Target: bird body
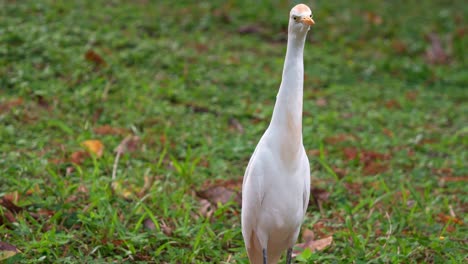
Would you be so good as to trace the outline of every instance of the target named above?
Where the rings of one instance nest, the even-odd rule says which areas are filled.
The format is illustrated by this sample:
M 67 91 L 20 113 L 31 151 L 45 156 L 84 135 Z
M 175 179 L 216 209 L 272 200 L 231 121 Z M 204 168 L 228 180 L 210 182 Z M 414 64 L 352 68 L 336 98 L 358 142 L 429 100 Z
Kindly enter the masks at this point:
M 244 177 L 242 191 L 242 231 L 247 251 L 251 263 L 277 263 L 283 251 L 288 250 L 286 259 L 290 262 L 292 248 L 296 242 L 309 200 L 310 188 L 310 171 L 309 162 L 302 142 L 302 110 L 304 70 L 303 65 L 303 52 L 307 31 L 314 22 L 311 17 L 311 10 L 306 6 L 300 3 L 291 10 L 288 31 L 288 41 L 282 79 L 270 124 L 258 144 L 248 164 Z

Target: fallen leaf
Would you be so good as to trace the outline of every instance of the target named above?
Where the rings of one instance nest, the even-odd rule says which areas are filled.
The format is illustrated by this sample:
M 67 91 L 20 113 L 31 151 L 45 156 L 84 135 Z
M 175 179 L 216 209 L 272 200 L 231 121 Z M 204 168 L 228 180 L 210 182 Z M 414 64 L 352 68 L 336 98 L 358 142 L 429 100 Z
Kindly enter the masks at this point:
M 361 163 L 366 164 L 373 161 L 377 161 L 379 160 L 381 161 L 386 160 L 387 160 L 391 157 L 387 154 L 384 154 L 373 151 L 366 150 L 362 150 L 360 154 L 360 161 Z
M 432 169 L 432 173 L 433 173 L 439 176 L 447 176 L 449 177 L 453 175 L 453 170 L 454 169 L 450 168 L 444 167 L 446 168 L 434 168 Z
M 319 188 L 311 188 L 311 192 L 310 192 L 314 198 L 320 201 L 327 201 L 330 195 L 330 194 L 327 190 Z
M 16 214 L 22 211 L 23 209 L 23 208 L 18 206 L 11 201 L 7 199 L 4 197 L 2 197 L 0 201 L 0 205 L 7 209 L 11 212 L 15 214 Z
M 380 16 L 372 12 L 365 12 L 364 15 L 365 19 L 370 23 L 375 25 L 379 25 L 382 24 L 383 20 Z
M 97 127 L 93 129 L 94 133 L 95 133 L 99 135 L 122 135 L 127 133 L 127 130 L 123 128 L 116 128 L 109 125 L 102 125 L 104 126 Z
M 340 178 L 342 178 L 346 176 L 347 174 L 347 170 L 345 169 L 340 168 L 336 167 L 332 167 L 332 169 L 336 175 Z
M 392 131 L 386 128 L 383 128 L 383 132 L 387 137 L 392 138 L 393 138 L 394 135 Z
M 38 105 L 43 108 L 47 109 L 51 109 L 51 107 L 50 103 L 46 100 L 44 96 L 40 95 L 37 95 L 35 98 Z
M 244 129 L 241 123 L 235 118 L 230 118 L 229 121 L 229 126 L 231 130 L 234 130 L 242 134 L 244 133 Z
M 309 156 L 313 156 L 318 157 L 321 155 L 321 150 L 319 149 L 310 149 L 312 150 L 308 150 L 307 153 Z M 327 150 L 323 150 L 323 152 L 324 156 L 328 155 L 328 151 Z
M 385 172 L 389 169 L 389 167 L 388 165 L 384 163 L 375 162 L 366 163 L 363 169 L 363 174 L 366 175 L 374 175 L 379 174 Z
M 385 107 L 388 109 L 400 109 L 401 107 L 400 103 L 396 100 L 393 99 L 385 102 Z
M 418 92 L 416 91 L 407 91 L 405 94 L 405 98 L 410 101 L 413 101 L 417 99 L 418 97 Z
M 143 222 L 143 226 L 149 230 L 154 230 L 156 229 L 156 225 L 155 224 L 152 220 L 151 218 L 146 218 Z
M 139 146 L 140 139 L 138 136 L 130 135 L 123 139 L 122 141 L 115 150 L 115 152 L 122 154 L 130 152 L 133 152 L 137 150 Z
M 312 230 L 308 229 L 305 229 L 302 234 L 302 240 L 306 242 L 309 241 L 311 241 L 315 239 L 315 234 Z
M 408 49 L 407 44 L 400 40 L 393 40 L 391 45 L 394 51 L 398 54 L 404 54 L 406 53 Z
M 105 66 L 106 64 L 105 60 L 97 53 L 93 50 L 89 49 L 85 54 L 85 58 L 86 60 L 91 62 L 98 66 Z
M 208 46 L 204 44 L 200 43 L 196 43 L 195 46 L 195 48 L 199 54 L 205 53 L 205 52 L 209 50 Z
M 103 155 L 104 147 L 104 146 L 101 141 L 97 140 L 86 140 L 81 143 L 90 153 L 91 153 L 95 155 L 99 158 L 100 157 Z
M 18 253 L 20 253 L 20 251 L 14 246 L 7 243 L 3 242 L 0 241 L 0 261 L 2 261 L 11 257 L 12 257 Z
M 161 229 L 166 236 L 171 236 L 173 232 L 173 228 L 172 228 L 168 225 L 162 220 L 160 225 Z
M 443 177 L 442 176 L 441 181 L 448 182 L 468 182 L 468 176 L 453 177 L 449 176 L 447 177 Z
M 0 226 L 12 223 L 16 223 L 17 221 L 13 213 L 7 210 L 3 210 L 3 217 L 6 219 L 0 218 Z
M 222 186 L 229 189 L 236 191 L 240 191 L 242 186 L 243 180 L 243 178 L 241 177 L 237 177 L 239 178 L 224 180 L 226 179 L 219 179 L 212 181 L 207 181 L 203 184 L 202 189 L 208 189 L 212 187 L 213 186 Z
M 19 197 L 19 195 L 18 191 L 13 191 L 15 192 L 5 194 L 3 197 L 3 198 L 8 200 L 14 203 L 18 203 L 20 195 Z
M 352 135 L 346 134 L 339 134 L 337 135 L 328 137 L 324 139 L 326 143 L 331 144 L 335 144 L 347 141 L 351 141 L 356 139 L 356 137 Z
M 361 193 L 362 184 L 358 183 L 351 183 L 347 182 L 343 184 L 345 185 L 345 186 L 348 191 L 349 192 L 355 195 L 359 196 Z
M 317 106 L 322 107 L 326 106 L 328 105 L 328 101 L 324 98 L 317 98 L 315 102 Z
M 200 202 L 199 214 L 202 216 L 204 216 L 206 218 L 211 218 L 214 212 L 214 209 L 210 201 L 209 201 L 205 199 L 201 199 Z
M 22 98 L 18 98 L 16 99 L 15 99 L 7 101 L 0 103 L 0 113 L 6 112 L 10 110 L 12 108 L 23 104 L 23 100 Z
M 97 107 L 97 108 L 93 114 L 92 121 L 94 123 L 96 123 L 104 111 L 104 108 L 102 107 Z
M 221 186 L 213 186 L 205 190 L 199 191 L 196 192 L 196 193 L 198 197 L 205 199 L 209 201 L 213 204 L 215 205 L 219 203 L 224 204 L 229 203 L 227 202 L 233 201 L 240 205 L 241 203 L 241 197 L 239 193 L 235 191 L 225 187 Z
M 364 175 L 372 175 L 384 172 L 388 170 L 389 168 L 388 164 L 385 161 L 391 158 L 389 154 L 384 154 L 368 150 L 359 150 L 355 148 L 344 148 L 343 151 L 346 160 L 348 161 L 357 159 L 359 156 L 359 162 L 363 167 L 363 171 Z
M 359 154 L 359 150 L 355 148 L 345 148 L 343 149 L 343 153 L 344 155 L 346 160 L 353 160 L 357 158 Z
M 459 225 L 463 225 L 463 221 L 460 219 L 456 217 L 448 215 L 441 213 L 440 212 L 437 216 L 437 218 L 439 221 L 440 222 L 445 223 L 443 224 L 454 223 Z
M 296 257 L 298 255 L 303 251 L 307 249 L 311 250 L 312 252 L 321 251 L 328 247 L 332 244 L 333 240 L 333 237 L 331 236 L 326 237 L 318 240 L 314 240 L 315 235 L 314 234 L 312 230 L 306 229 L 303 233 L 303 239 L 304 243 L 297 244 L 295 247 L 300 249 L 298 251 L 297 249 L 293 251 L 292 257 Z
M 79 165 L 83 163 L 85 159 L 89 157 L 89 153 L 85 151 L 75 151 L 77 152 L 73 152 L 70 156 L 70 162 L 74 163 L 75 164 Z
M 442 44 L 440 37 L 435 33 L 430 33 L 427 37 L 430 43 L 429 46 L 426 51 L 426 59 L 429 63 L 434 64 L 447 64 L 449 61 L 449 57 L 445 51 Z

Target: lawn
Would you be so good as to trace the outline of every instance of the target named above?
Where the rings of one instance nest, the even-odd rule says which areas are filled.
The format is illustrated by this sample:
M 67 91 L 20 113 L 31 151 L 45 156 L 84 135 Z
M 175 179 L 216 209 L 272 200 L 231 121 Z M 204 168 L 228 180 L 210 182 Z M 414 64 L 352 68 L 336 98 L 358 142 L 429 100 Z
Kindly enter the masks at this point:
M 3 261 L 13 263 L 248 263 L 240 228 L 240 186 L 244 170 L 256 144 L 269 122 L 280 81 L 285 51 L 288 14 L 294 3 L 285 1 L 256 4 L 246 0 L 226 1 L 22 0 L 0 0 L 0 242 L 0 258 L 20 252 Z M 298 243 L 328 240 L 332 242 L 314 252 L 306 248 L 294 261 L 306 263 L 461 263 L 467 260 L 468 208 L 468 65 L 466 56 L 468 7 L 464 1 L 310 1 L 316 23 L 309 34 L 305 49 L 304 119 L 303 124 L 304 145 L 311 161 L 313 195 Z

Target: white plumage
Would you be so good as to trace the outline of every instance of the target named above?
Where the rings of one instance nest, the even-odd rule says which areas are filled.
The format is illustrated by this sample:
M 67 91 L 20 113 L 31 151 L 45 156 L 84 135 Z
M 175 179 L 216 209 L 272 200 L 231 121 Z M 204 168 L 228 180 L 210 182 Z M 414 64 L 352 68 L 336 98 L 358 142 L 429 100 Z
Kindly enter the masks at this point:
M 304 70 L 303 61 L 303 53 L 306 36 L 310 26 L 314 24 L 311 11 L 306 5 L 300 4 L 291 9 L 289 21 L 287 49 L 282 78 L 271 122 L 258 144 L 250 160 L 245 173 L 242 190 L 242 231 L 250 262 L 255 264 L 262 263 L 277 263 L 283 251 L 287 250 L 287 263 L 291 262 L 291 251 L 297 239 L 309 200 L 310 188 L 310 171 L 309 162 L 302 142 L 302 115 Z

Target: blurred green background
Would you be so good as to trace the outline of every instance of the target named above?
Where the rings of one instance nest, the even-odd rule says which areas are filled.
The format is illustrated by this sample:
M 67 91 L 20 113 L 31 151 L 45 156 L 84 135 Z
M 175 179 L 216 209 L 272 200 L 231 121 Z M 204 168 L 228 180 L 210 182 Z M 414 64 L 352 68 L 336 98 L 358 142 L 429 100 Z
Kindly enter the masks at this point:
M 243 172 L 256 144 L 269 122 L 280 81 L 286 45 L 289 9 L 298 2 L 282 1 L 104 1 L 0 0 L 0 197 L 0 240 L 15 246 L 23 252 L 5 260 L 11 263 L 85 263 L 132 262 L 167 263 L 247 263 L 240 229 L 239 206 L 235 201 L 227 202 L 225 196 L 238 195 Z M 305 146 L 311 160 L 313 191 L 320 207 L 312 202 L 303 228 L 313 230 L 316 239 L 333 236 L 333 243 L 323 251 L 312 253 L 306 249 L 295 261 L 308 263 L 460 263 L 466 259 L 467 182 L 468 80 L 466 51 L 468 7 L 464 1 L 309 1 L 316 24 L 309 33 L 304 55 L 305 69 L 303 133 Z M 82 143 L 92 139 L 103 145 L 102 155 L 88 155 Z M 129 135 L 133 135 L 116 166 L 116 179 L 112 182 L 116 154 L 114 150 Z M 17 211 L 5 199 L 20 207 Z

